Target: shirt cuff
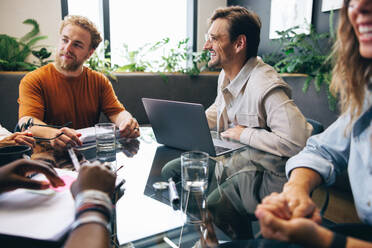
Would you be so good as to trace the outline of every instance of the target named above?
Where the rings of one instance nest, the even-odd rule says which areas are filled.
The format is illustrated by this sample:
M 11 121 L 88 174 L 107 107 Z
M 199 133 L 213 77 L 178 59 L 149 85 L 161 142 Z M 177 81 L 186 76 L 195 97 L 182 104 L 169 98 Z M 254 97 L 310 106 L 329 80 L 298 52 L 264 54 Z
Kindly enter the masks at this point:
M 255 130 L 251 128 L 245 128 L 241 134 L 240 137 L 240 142 L 244 144 L 251 145 L 251 139 Z
M 318 172 L 323 179 L 326 185 L 330 185 L 334 183 L 336 178 L 336 175 L 334 167 L 332 163 L 322 157 L 317 155 L 313 153 L 305 152 L 300 152 L 300 153 L 292 157 L 287 161 L 286 166 L 286 175 L 289 179 L 290 174 L 293 169 L 300 168 L 308 168 Z

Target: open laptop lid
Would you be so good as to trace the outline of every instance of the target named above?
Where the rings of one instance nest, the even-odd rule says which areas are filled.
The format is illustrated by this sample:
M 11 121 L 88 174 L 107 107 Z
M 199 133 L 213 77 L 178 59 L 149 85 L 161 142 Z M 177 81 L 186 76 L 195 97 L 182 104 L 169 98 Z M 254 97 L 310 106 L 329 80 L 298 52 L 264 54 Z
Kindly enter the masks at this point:
M 216 156 L 216 154 L 205 113 L 204 108 L 202 104 L 189 103 L 165 100 L 146 98 L 141 98 L 149 120 L 152 126 L 157 142 L 168 146 L 184 150 L 198 150 L 206 152 L 211 156 Z

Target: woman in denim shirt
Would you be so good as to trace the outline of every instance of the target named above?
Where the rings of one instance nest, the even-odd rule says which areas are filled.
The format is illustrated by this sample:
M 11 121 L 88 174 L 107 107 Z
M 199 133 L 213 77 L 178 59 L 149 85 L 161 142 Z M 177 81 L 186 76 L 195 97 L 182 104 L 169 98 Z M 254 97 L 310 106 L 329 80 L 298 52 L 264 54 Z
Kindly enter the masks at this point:
M 372 247 L 372 243 L 337 234 L 319 225 L 321 218 L 318 210 L 309 196 L 310 192 L 317 186 L 322 183 L 329 185 L 333 183 L 337 174 L 347 169 L 357 211 L 360 218 L 366 224 L 367 232 L 372 242 L 372 92 L 372 0 L 345 0 L 340 13 L 340 21 L 338 31 L 338 39 L 335 47 L 336 63 L 333 73 L 332 87 L 340 96 L 342 115 L 323 133 L 309 139 L 304 150 L 287 162 L 286 171 L 289 180 L 283 188 L 283 192 L 279 194 L 275 193 L 264 199 L 257 208 L 256 215 L 259 219 L 263 236 L 268 238 L 298 243 L 302 245 L 314 247 Z

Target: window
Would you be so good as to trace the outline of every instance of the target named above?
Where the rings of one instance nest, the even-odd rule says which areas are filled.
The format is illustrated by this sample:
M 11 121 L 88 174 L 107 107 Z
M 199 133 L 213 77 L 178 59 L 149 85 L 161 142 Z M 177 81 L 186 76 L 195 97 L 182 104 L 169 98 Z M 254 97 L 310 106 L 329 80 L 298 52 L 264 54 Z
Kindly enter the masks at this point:
M 111 39 L 111 56 L 113 64 L 122 64 L 125 62 L 123 56 L 123 44 L 127 44 L 130 51 L 137 50 L 147 43 L 153 44 L 165 38 L 170 38 L 170 42 L 174 45 L 179 41 L 186 38 L 186 0 L 138 0 L 134 1 L 130 0 L 110 0 L 110 17 Z M 151 54 L 154 56 L 161 56 L 161 53 L 166 51 L 159 51 Z
M 68 14 L 76 14 L 86 16 L 96 24 L 103 35 L 104 32 L 103 27 L 107 27 L 105 23 L 109 23 L 109 32 L 105 31 L 110 37 L 103 38 L 110 41 L 111 58 L 112 64 L 117 64 L 121 65 L 126 64 L 124 44 L 126 44 L 129 51 L 135 51 L 147 44 L 153 44 L 165 38 L 169 38 L 169 47 L 174 47 L 179 41 L 184 40 L 187 36 L 187 4 L 188 0 L 120 0 L 68 0 Z M 146 59 L 154 60 L 166 52 L 165 48 L 152 53 L 153 58 Z M 109 18 L 103 15 L 103 5 L 105 1 L 109 2 Z
M 68 14 L 71 15 L 79 15 L 84 16 L 90 19 L 96 25 L 102 36 L 103 36 L 103 22 L 102 1 L 100 0 L 68 0 Z M 97 49 L 97 51 L 98 51 L 102 50 L 103 44 L 102 42 Z

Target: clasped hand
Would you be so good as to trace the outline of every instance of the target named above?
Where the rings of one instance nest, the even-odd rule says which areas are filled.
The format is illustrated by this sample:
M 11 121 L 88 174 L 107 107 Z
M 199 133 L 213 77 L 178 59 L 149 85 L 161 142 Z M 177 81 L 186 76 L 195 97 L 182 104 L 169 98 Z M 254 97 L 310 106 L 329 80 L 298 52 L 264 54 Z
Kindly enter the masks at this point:
M 263 199 L 262 203 L 258 205 L 255 214 L 259 220 L 262 234 L 265 238 L 281 240 L 287 242 L 293 242 L 305 244 L 304 242 L 308 242 L 310 237 L 317 237 L 319 226 L 321 219 L 319 210 L 308 195 L 307 193 L 297 189 L 291 189 L 278 194 L 279 193 L 274 193 Z

